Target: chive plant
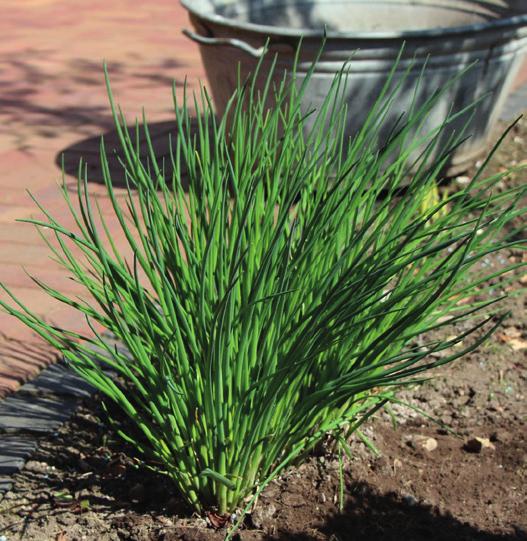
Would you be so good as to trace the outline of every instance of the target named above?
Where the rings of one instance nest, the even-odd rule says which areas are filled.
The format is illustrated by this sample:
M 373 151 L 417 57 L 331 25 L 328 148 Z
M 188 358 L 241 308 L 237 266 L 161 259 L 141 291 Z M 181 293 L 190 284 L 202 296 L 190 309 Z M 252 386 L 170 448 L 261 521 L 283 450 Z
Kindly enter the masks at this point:
M 487 277 L 470 269 L 495 251 L 521 245 L 516 236 L 505 235 L 502 228 L 520 213 L 521 189 L 495 190 L 503 175 L 484 177 L 481 170 L 460 190 L 430 204 L 427 197 L 463 136 L 442 137 L 450 121 L 430 134 L 414 135 L 438 97 L 400 117 L 383 146 L 377 144 L 398 88 L 392 74 L 358 135 L 349 141 L 344 135 L 346 112 L 341 96 L 346 74 L 336 75 L 332 90 L 318 111 L 304 111 L 301 100 L 313 71 L 302 81 L 276 78 L 272 68 L 263 86 L 256 85 L 257 76 L 239 83 L 223 119 L 216 119 L 209 97 L 203 89 L 191 100 L 174 96 L 176 122 L 168 156 L 157 158 L 146 123 L 130 128 L 109 94 L 120 146 L 118 154 L 126 179 L 125 196 L 119 197 L 114 188 L 106 149 L 101 141 L 100 158 L 108 197 L 132 256 L 119 252 L 95 199 L 90 197 L 86 169 L 80 166 L 76 197 L 64 186 L 61 192 L 77 226 L 67 229 L 40 205 L 44 218 L 25 220 L 37 226 L 57 259 L 87 292 L 80 300 L 38 281 L 46 293 L 84 314 L 93 332 L 86 336 L 47 324 L 14 297 L 1 305 L 58 349 L 75 370 L 122 410 L 136 429 L 121 435 L 141 453 L 146 463 L 169 476 L 189 504 L 199 512 L 231 513 L 244 504 L 285 467 L 304 458 L 313 447 L 330 436 L 343 440 L 389 400 L 400 386 L 418 382 L 425 371 L 449 362 L 478 346 L 501 322 L 493 307 L 499 298 L 488 295 L 487 281 L 511 270 L 507 267 Z M 112 346 L 100 326 L 111 332 L 127 349 Z M 316 119 L 308 134 L 302 128 L 310 114 Z M 147 154 L 140 147 L 140 132 L 146 140 Z M 450 326 L 446 333 L 429 332 Z

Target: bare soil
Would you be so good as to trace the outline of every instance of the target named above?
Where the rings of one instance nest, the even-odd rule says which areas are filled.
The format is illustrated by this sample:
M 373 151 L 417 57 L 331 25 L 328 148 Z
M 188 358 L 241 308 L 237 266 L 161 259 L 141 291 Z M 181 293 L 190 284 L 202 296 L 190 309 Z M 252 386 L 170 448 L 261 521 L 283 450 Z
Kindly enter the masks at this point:
M 413 407 L 396 406 L 369 422 L 364 432 L 378 450 L 378 456 L 357 437 L 351 441 L 352 460 L 344 456 L 344 486 L 340 481 L 339 459 L 328 452 L 311 457 L 306 464 L 292 469 L 267 488 L 236 538 L 245 541 L 425 541 L 488 541 L 527 540 L 527 320 L 524 294 L 510 296 L 505 305 L 512 313 L 501 330 L 476 351 L 436 373 L 434 379 L 420 387 L 406 390 L 401 397 Z M 96 399 L 84 403 L 74 418 L 55 435 L 43 439 L 38 450 L 15 480 L 14 487 L 0 503 L 0 532 L 8 541 L 19 539 L 44 541 L 115 540 L 213 541 L 223 539 L 226 529 L 214 530 L 210 519 L 190 515 L 166 480 L 145 469 L 111 431 L 99 421 L 100 405 Z M 523 161 L 527 145 L 527 123 L 522 121 L 492 161 L 491 171 Z M 520 252 L 488 259 L 484 264 L 497 266 L 526 257 Z M 527 275 L 518 274 L 508 289 L 515 294 L 527 283 Z M 525 182 L 525 173 L 519 173 L 506 182 Z

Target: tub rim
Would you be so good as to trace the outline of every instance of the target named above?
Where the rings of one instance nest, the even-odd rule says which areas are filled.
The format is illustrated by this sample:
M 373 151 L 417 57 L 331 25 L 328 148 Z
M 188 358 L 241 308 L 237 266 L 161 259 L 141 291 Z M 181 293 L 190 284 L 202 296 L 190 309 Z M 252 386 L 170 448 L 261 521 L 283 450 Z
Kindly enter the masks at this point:
M 195 6 L 194 0 L 180 0 L 181 5 L 195 16 L 210 23 L 217 24 L 240 31 L 244 31 L 275 38 L 283 37 L 294 38 L 312 38 L 377 40 L 412 39 L 426 39 L 443 38 L 447 36 L 463 37 L 464 38 L 487 31 L 504 30 L 508 29 L 513 30 L 527 25 L 527 9 L 525 14 L 502 18 L 480 23 L 476 23 L 449 27 L 437 27 L 426 29 L 395 31 L 334 31 L 314 30 L 306 28 L 299 28 L 293 29 L 282 26 L 264 25 L 248 22 L 238 21 Z

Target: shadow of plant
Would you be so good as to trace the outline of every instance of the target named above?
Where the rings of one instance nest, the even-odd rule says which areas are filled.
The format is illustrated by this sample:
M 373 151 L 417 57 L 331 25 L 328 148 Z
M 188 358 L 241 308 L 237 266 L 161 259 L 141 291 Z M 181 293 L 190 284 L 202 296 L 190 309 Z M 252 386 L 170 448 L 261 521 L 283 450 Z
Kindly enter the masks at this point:
M 56 50 L 27 47 L 12 54 L 3 64 L 4 69 L 0 74 L 0 85 L 3 89 L 0 98 L 0 119 L 5 129 L 0 129 L 0 134 L 5 134 L 19 150 L 30 151 L 43 139 L 60 139 L 66 131 L 76 133 L 80 136 L 111 129 L 113 121 L 107 99 L 102 66 L 102 61 L 94 61 L 84 57 L 54 60 L 57 54 Z M 173 84 L 179 87 L 183 83 L 174 80 L 175 72 L 182 66 L 181 62 L 168 58 L 150 64 L 145 58 L 139 56 L 129 63 L 117 62 L 108 62 L 108 69 L 116 88 L 125 85 L 127 90 L 136 90 L 164 86 L 169 91 Z
M 76 178 L 78 177 L 80 161 L 86 163 L 88 182 L 101 184 L 105 183 L 101 165 L 100 154 L 101 137 L 104 141 L 112 182 L 115 187 L 125 187 L 126 183 L 124 170 L 120 160 L 120 147 L 116 129 L 111 129 L 98 136 L 86 138 L 62 150 L 56 155 L 55 162 L 57 166 L 63 170 L 65 174 Z M 166 178 L 170 179 L 173 172 L 169 147 L 174 146 L 174 141 L 177 136 L 177 125 L 175 121 L 165 121 L 148 124 L 148 128 L 151 140 L 159 165 L 164 168 Z M 149 160 L 147 142 L 145 137 L 143 125 L 139 125 L 139 143 L 144 164 L 147 165 Z M 182 174 L 183 187 L 187 189 L 186 174 L 183 169 Z M 190 128 L 194 133 L 197 128 L 198 122 L 195 118 Z M 135 126 L 128 126 L 131 134 L 135 136 Z
M 527 533 L 522 528 L 512 526 L 515 532 L 510 534 L 490 533 L 457 519 L 447 512 L 443 513 L 431 506 L 411 501 L 405 501 L 400 495 L 393 493 L 380 493 L 373 487 L 365 483 L 354 483 L 351 487 L 351 497 L 342 513 L 336 514 L 325 520 L 317 529 L 317 533 L 312 534 L 300 533 L 296 534 L 286 530 L 266 537 L 266 541 L 317 541 L 324 539 L 335 541 L 500 541 L 527 540 Z M 321 533 L 326 537 L 321 537 Z

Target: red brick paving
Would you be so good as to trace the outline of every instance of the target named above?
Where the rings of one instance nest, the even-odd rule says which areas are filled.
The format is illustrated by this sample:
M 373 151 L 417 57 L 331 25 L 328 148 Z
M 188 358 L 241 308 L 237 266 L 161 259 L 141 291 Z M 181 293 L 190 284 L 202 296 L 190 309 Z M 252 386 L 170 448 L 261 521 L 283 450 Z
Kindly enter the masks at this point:
M 3 0 L 0 21 L 0 180 L 0 281 L 12 289 L 30 308 L 59 325 L 87 332 L 87 325 L 80 317 L 39 291 L 22 269 L 67 292 L 76 293 L 79 289 L 48 256 L 49 252 L 31 225 L 16 223 L 15 219 L 39 214 L 26 192 L 28 188 L 47 208 L 70 223 L 57 187 L 61 179 L 58 155 L 75 144 L 66 170 L 72 171 L 79 157 L 85 155 L 96 161 L 98 149 L 97 137 L 112 127 L 102 71 L 103 59 L 108 63 L 114 95 L 130 120 L 140 115 L 143 106 L 151 123 L 172 121 L 172 80 L 179 89 L 186 76 L 191 85 L 204 76 L 197 47 L 181 34 L 181 29 L 188 25 L 186 12 L 176 0 L 157 0 L 150 2 L 135 0 L 91 0 Z M 55 355 L 38 337 L 10 316 L 0 312 L 0 396 L 14 390 L 53 359 Z M 105 215 L 109 206 L 99 185 L 93 184 L 91 189 L 98 196 Z M 117 235 L 116 220 L 109 220 L 111 231 Z M 90 170 L 93 177 L 100 175 L 96 167 Z M 66 179 L 74 185 L 73 176 Z

